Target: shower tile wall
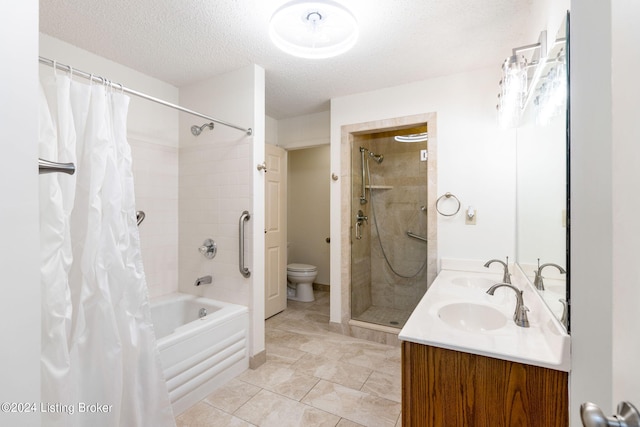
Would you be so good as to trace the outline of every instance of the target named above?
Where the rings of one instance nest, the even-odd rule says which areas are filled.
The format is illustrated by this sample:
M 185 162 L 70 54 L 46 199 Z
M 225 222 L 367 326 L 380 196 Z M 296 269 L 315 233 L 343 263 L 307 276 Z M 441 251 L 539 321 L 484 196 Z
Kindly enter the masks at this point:
M 355 233 L 355 221 L 350 221 L 351 243 L 351 318 L 359 318 L 372 304 L 371 279 L 371 236 L 366 225 L 362 228 L 361 239 L 357 240 Z M 354 218 L 359 208 L 362 209 L 365 215 L 368 215 L 368 210 L 366 205 L 362 205 L 359 200 L 362 192 L 361 156 L 359 150 L 359 146 L 365 146 L 357 141 L 353 144 L 351 156 L 352 162 L 351 168 L 352 172 L 352 185 L 351 218 Z
M 179 239 L 179 289 L 183 292 L 193 293 L 228 302 L 247 305 L 251 300 L 250 284 L 238 272 L 238 228 L 239 218 L 243 210 L 251 210 L 251 170 L 248 166 L 251 160 L 251 139 L 239 142 L 235 140 L 219 140 L 214 132 L 194 137 L 180 148 L 179 211 L 180 220 Z M 217 244 L 217 253 L 214 259 L 207 259 L 198 252 L 205 238 L 212 238 Z M 197 277 L 212 275 L 213 284 L 197 288 L 193 285 Z M 250 243 L 252 234 L 250 227 L 245 227 L 245 241 Z M 246 265 L 251 265 L 251 252 L 246 250 L 245 255 Z
M 406 237 L 408 231 L 427 238 L 427 213 L 420 208 L 427 205 L 427 162 L 420 161 L 419 155 L 420 149 L 426 149 L 426 142 L 405 144 L 396 142 L 386 133 L 378 136 L 364 136 L 357 138 L 352 151 L 353 189 L 353 210 L 362 209 L 369 219 L 364 225 L 361 241 L 354 238 L 352 248 L 352 318 L 356 319 L 372 306 L 391 310 L 391 312 L 377 312 L 371 322 L 390 324 L 374 318 L 398 317 L 399 326 L 407 317 L 394 311 L 411 312 L 427 288 L 427 267 L 423 268 L 414 278 L 402 278 L 394 274 L 388 266 L 381 251 L 375 224 L 377 220 L 385 252 L 395 270 L 404 276 L 413 276 L 425 262 L 427 255 L 427 246 L 424 242 Z M 360 145 L 375 153 L 385 155 L 381 164 L 370 161 L 371 184 L 375 188 L 366 190 L 367 204 L 360 204 L 361 182 Z
M 146 141 L 129 136 L 129 141 L 132 151 L 135 192 L 137 209 L 145 211 L 146 217 L 139 229 L 143 262 L 150 298 L 178 291 L 178 260 L 177 256 L 178 234 L 178 148 Z
M 427 237 L 427 223 L 426 212 L 420 208 L 427 205 L 427 162 L 419 160 L 419 149 L 426 149 L 426 143 L 416 143 L 404 144 L 395 142 L 388 138 L 371 141 L 371 151 L 384 154 L 384 161 L 380 164 L 371 163 L 371 180 L 373 185 L 390 186 L 388 190 L 372 190 L 373 196 L 368 196 L 375 204 L 375 211 L 379 230 L 383 236 L 378 236 L 374 225 L 370 220 L 372 239 L 371 261 L 372 265 L 372 305 L 380 307 L 386 307 L 402 310 L 413 310 L 417 302 L 426 291 L 427 282 L 426 277 L 427 269 L 423 267 L 418 275 L 412 278 L 402 278 L 392 273 L 384 258 L 377 239 L 381 237 L 387 256 L 396 271 L 404 276 L 413 276 L 424 264 L 427 254 L 425 242 L 407 237 L 406 232 L 410 231 L 420 236 Z

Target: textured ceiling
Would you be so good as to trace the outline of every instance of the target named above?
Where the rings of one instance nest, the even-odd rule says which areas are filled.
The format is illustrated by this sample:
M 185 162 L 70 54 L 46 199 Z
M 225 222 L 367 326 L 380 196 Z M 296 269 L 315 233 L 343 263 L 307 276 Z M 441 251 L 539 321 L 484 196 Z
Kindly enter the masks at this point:
M 179 87 L 253 64 L 263 67 L 266 72 L 266 111 L 269 116 L 279 119 L 328 110 L 330 98 L 348 95 L 488 66 L 498 67 L 514 46 L 532 43 L 527 26 L 534 0 L 350 0 L 341 1 L 356 15 L 360 25 L 360 38 L 353 50 L 334 58 L 319 60 L 299 59 L 283 53 L 271 44 L 267 29 L 269 17 L 284 0 L 40 0 L 40 31 Z

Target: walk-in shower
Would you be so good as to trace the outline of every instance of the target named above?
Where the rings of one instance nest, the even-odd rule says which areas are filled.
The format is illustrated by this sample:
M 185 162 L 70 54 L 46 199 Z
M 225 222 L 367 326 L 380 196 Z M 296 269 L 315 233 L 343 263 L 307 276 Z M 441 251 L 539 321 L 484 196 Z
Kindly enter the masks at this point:
M 427 289 L 428 285 L 427 198 L 428 179 L 426 126 L 419 126 L 410 129 L 382 131 L 354 136 L 351 149 L 352 192 L 351 211 L 352 224 L 351 255 L 351 318 L 363 322 L 401 328 Z M 399 142 L 395 136 L 412 136 L 420 133 L 425 138 L 410 138 L 410 143 Z

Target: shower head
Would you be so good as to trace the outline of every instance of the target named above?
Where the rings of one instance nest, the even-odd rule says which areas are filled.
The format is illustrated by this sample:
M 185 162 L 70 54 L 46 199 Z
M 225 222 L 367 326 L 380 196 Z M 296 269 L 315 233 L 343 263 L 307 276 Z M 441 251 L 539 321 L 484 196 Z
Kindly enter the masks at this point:
M 382 154 L 378 155 L 370 151 L 369 152 L 369 156 L 375 161 L 379 164 L 382 163 L 384 158 Z
M 193 125 L 191 128 L 191 133 L 195 136 L 197 136 L 201 134 L 203 130 L 207 127 L 211 130 L 213 130 L 214 126 L 214 122 L 209 122 L 211 123 L 206 123 L 201 126 Z

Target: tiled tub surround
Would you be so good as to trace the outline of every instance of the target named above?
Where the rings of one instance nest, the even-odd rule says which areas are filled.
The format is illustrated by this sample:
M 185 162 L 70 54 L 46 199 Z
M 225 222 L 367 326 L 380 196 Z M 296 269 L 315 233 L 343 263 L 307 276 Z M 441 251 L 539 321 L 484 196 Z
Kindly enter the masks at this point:
M 376 343 L 329 332 L 329 293 L 316 291 L 316 301 L 312 303 L 289 302 L 285 311 L 267 320 L 266 333 L 267 362 L 256 370 L 248 370 L 179 416 L 176 421 L 179 427 L 192 426 L 220 427 L 225 426 L 261 426 L 265 427 L 334 426 L 342 427 L 359 426 L 400 426 L 401 381 L 400 376 L 400 348 Z
M 501 282 L 502 273 L 481 267 L 483 263 L 479 261 L 468 267 L 468 263 L 443 263 L 443 267 L 428 292 L 419 303 L 399 335 L 400 340 L 458 351 L 567 372 L 570 370 L 570 338 L 539 295 L 525 277 L 519 266 L 510 266 L 513 284 L 524 292 L 524 304 L 529 308 L 528 317 L 531 327 L 525 328 L 517 326 L 512 319 L 516 301 L 515 292 L 504 287 L 497 289 L 493 296 L 486 294 L 487 289 L 493 284 Z M 440 318 L 438 313 L 441 307 L 449 304 L 462 302 L 494 307 L 508 319 L 502 327 L 486 331 L 469 331 L 449 325 Z M 455 268 L 466 264 L 466 269 L 455 270 L 446 268 Z M 465 279 L 471 279 L 476 284 L 466 285 Z

